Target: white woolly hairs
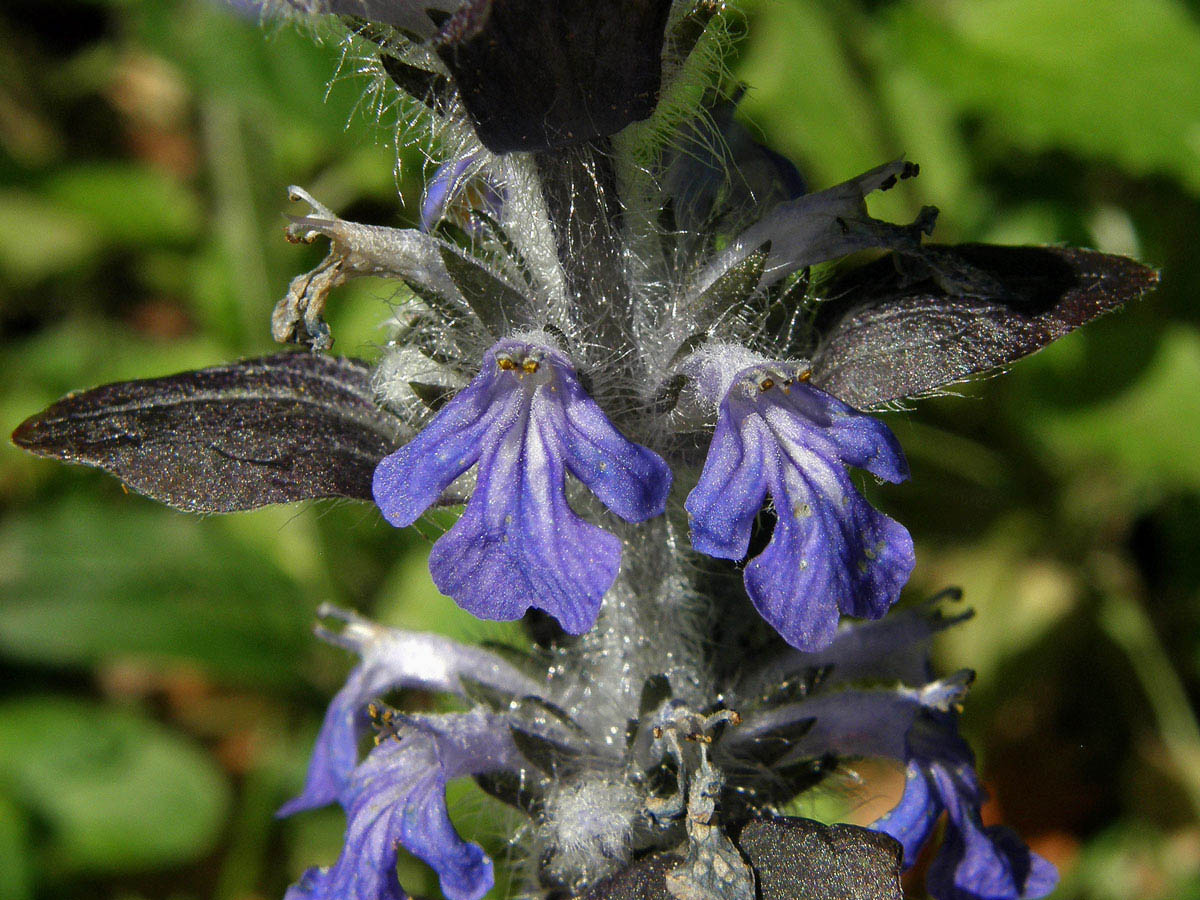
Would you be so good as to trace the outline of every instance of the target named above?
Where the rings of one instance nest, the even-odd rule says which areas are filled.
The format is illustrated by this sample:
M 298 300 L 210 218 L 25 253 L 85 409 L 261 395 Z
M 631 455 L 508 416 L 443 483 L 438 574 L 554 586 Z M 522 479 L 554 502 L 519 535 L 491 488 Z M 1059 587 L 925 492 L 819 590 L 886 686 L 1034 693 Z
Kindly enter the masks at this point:
M 545 824 L 540 837 L 545 846 L 550 876 L 569 882 L 585 881 L 592 883 L 619 868 L 628 857 L 633 830 L 643 801 L 638 792 L 628 783 L 598 774 L 575 782 L 556 785 L 547 799 L 544 810 Z

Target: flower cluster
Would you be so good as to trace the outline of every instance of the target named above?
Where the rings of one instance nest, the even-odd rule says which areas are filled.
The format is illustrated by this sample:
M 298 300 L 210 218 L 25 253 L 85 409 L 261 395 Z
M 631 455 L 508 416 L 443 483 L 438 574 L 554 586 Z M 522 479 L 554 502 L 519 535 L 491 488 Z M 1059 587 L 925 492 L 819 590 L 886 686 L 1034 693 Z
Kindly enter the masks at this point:
M 431 865 L 448 900 L 478 900 L 494 885 L 493 861 L 456 831 L 446 810 L 446 782 L 462 776 L 530 817 L 516 845 L 522 896 L 751 900 L 764 895 L 899 898 L 899 873 L 948 819 L 927 883 L 936 900 L 1038 898 L 1053 889 L 1055 871 L 1008 830 L 981 824 L 982 788 L 956 721 L 971 673 L 935 679 L 927 662 L 929 637 L 966 616 L 942 616 L 938 601 L 894 609 L 916 562 L 910 533 L 863 498 L 855 469 L 894 484 L 910 474 L 896 436 L 868 412 L 1014 361 L 1153 286 L 1156 274 L 1130 260 L 1070 249 L 926 245 L 936 209 L 900 226 L 870 217 L 865 200 L 919 173 L 902 159 L 813 193 L 789 162 L 751 139 L 732 114 L 742 88 L 726 83 L 722 61 L 730 30 L 714 0 L 278 0 L 237 4 L 266 14 L 337 17 L 351 51 L 407 98 L 402 105 L 442 152 L 414 230 L 346 222 L 300 188 L 290 189 L 311 211 L 290 221 L 290 239 L 331 243 L 325 261 L 293 282 L 271 318 L 275 337 L 313 350 L 72 394 L 20 427 L 13 438 L 31 451 L 106 468 L 134 488 L 180 508 L 218 512 L 331 495 L 372 501 L 392 526 L 409 527 L 434 505 L 464 506 L 455 524 L 433 544 L 428 566 L 439 590 L 478 618 L 527 622 L 531 646 L 502 653 L 378 625 L 347 611 L 323 608 L 320 635 L 361 657 L 323 721 L 304 788 L 282 814 L 338 802 L 347 814 L 346 844 L 335 864 L 310 870 L 289 890 L 289 900 L 399 900 L 399 847 Z M 889 759 L 908 773 L 897 808 L 867 829 L 818 825 L 777 811 L 830 773 L 865 758 Z M 323 308 L 336 286 L 363 275 L 393 279 L 405 292 L 377 364 L 332 358 Z M 400 688 L 453 695 L 465 712 L 407 715 L 377 700 Z M 854 267 L 843 259 L 865 249 L 875 258 Z

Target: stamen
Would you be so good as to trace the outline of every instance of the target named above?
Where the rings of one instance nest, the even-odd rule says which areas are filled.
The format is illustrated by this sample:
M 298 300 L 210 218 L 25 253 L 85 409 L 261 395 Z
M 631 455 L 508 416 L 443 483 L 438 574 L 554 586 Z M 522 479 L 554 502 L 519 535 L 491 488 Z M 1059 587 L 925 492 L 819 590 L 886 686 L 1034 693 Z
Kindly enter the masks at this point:
M 393 737 L 398 743 L 401 739 L 396 718 L 396 710 L 383 706 L 376 702 L 370 702 L 367 708 L 367 712 L 373 726 L 376 730 L 374 737 L 374 743 L 377 747 L 386 740 Z

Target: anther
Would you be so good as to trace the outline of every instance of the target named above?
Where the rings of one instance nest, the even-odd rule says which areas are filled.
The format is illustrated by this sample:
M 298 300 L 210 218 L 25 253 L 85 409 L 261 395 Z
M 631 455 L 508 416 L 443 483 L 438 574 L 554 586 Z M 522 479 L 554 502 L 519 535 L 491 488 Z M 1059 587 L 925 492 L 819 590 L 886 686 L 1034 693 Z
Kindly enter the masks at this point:
M 396 713 L 393 709 L 382 707 L 377 703 L 372 702 L 367 705 L 367 712 L 376 731 L 373 742 L 377 746 L 390 737 L 400 741 L 400 735 L 397 730 L 396 721 Z
M 812 375 L 812 369 L 808 369 L 798 374 L 797 379 L 802 383 L 806 383 L 811 381 Z
M 516 369 L 516 364 L 510 357 L 497 357 L 497 364 L 500 369 L 504 371 L 511 371 Z
M 532 375 L 537 372 L 540 366 L 539 361 L 532 359 L 527 359 L 523 362 L 522 367 L 524 373 Z
M 764 392 L 768 391 L 775 386 L 774 380 L 770 378 L 764 378 L 759 385 L 760 390 Z

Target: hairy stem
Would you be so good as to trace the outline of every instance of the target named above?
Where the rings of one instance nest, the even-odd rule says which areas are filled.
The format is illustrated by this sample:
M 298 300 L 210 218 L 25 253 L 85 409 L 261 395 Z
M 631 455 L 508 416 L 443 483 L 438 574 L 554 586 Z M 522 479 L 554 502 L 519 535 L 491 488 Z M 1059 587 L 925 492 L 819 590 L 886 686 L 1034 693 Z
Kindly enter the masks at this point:
M 630 322 L 631 298 L 625 272 L 622 233 L 622 212 L 608 140 L 597 144 L 537 153 L 534 158 L 568 288 L 578 311 L 577 326 L 584 326 L 591 341 L 604 348 L 612 357 L 625 357 L 631 348 Z

